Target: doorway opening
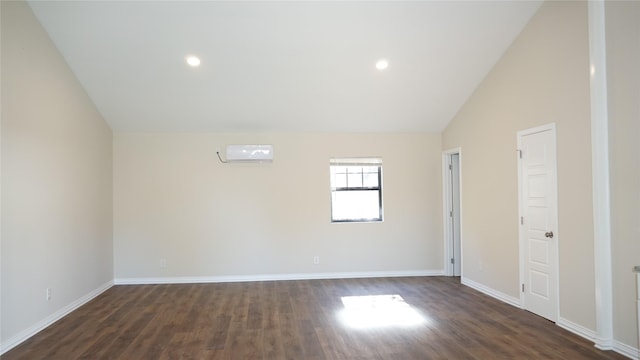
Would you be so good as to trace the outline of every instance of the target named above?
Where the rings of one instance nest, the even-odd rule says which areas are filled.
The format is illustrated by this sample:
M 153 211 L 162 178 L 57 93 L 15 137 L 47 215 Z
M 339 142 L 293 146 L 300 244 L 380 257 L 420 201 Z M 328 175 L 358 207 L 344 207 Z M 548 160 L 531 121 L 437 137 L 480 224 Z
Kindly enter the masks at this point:
M 443 167 L 444 221 L 444 230 L 445 239 L 444 250 L 445 256 L 444 261 L 445 275 L 460 277 L 462 276 L 462 248 L 461 225 L 461 149 L 457 148 L 443 152 Z

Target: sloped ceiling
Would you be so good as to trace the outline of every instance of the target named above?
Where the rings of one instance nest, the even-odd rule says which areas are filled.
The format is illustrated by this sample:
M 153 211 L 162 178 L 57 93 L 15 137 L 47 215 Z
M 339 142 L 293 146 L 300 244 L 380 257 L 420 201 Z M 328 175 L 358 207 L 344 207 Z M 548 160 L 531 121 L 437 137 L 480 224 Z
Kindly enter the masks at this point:
M 443 1 L 409 2 L 324 1 L 320 2 L 292 1 L 283 2 L 203 1 L 29 1 L 30 6 L 108 123 L 117 131 L 236 132 L 387 132 L 442 131 L 540 6 L 541 1 Z M 187 54 L 196 54 L 201 60 L 201 65 L 194 69 L 184 62 Z M 388 59 L 389 67 L 381 72 L 374 64 L 382 58 Z

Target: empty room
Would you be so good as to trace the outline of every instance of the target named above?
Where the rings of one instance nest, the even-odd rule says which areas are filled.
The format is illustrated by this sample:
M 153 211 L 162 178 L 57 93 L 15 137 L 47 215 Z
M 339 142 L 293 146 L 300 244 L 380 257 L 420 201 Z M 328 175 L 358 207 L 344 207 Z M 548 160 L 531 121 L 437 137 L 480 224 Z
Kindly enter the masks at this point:
M 1 1 L 0 6 L 1 209 L 0 266 L 0 358 L 8 359 L 640 359 L 640 53 L 640 1 Z

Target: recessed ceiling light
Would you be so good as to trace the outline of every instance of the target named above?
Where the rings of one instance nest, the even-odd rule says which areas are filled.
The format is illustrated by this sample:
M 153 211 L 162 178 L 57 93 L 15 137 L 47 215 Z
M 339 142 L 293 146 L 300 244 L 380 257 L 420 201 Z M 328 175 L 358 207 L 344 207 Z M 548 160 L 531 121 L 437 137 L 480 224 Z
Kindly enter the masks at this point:
M 201 62 L 199 58 L 195 56 L 191 55 L 186 57 L 186 61 L 190 66 L 195 67 L 199 66 Z
M 387 68 L 389 64 L 388 60 L 384 59 L 381 59 L 376 62 L 376 68 L 379 70 L 383 70 Z

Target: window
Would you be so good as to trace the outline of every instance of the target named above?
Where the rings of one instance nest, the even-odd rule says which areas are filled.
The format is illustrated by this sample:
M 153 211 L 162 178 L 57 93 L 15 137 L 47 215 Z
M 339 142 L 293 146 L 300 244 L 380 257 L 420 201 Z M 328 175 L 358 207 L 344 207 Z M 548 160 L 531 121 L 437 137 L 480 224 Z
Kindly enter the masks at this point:
M 382 160 L 378 158 L 356 158 L 346 159 L 330 159 L 331 193 L 331 214 L 332 222 L 359 222 L 382 221 Z

